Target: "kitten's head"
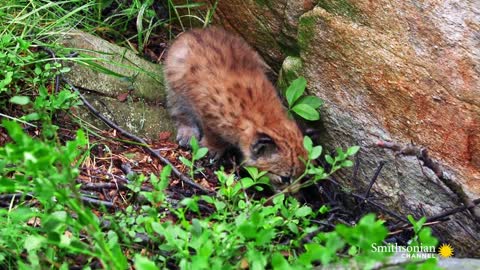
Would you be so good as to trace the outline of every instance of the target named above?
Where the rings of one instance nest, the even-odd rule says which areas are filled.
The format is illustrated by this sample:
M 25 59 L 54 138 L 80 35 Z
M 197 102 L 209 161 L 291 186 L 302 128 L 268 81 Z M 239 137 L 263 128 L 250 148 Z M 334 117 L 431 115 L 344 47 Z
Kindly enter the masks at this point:
M 289 120 L 283 125 L 281 129 L 276 129 L 270 130 L 266 128 L 261 131 L 256 133 L 250 145 L 249 155 L 246 155 L 245 165 L 257 167 L 259 169 L 267 172 L 274 190 L 277 192 L 281 191 L 295 181 L 305 170 L 305 165 L 304 163 L 307 159 L 307 153 L 303 146 L 303 137 L 301 132 L 293 121 Z M 295 192 L 299 190 L 291 190 L 291 192 Z

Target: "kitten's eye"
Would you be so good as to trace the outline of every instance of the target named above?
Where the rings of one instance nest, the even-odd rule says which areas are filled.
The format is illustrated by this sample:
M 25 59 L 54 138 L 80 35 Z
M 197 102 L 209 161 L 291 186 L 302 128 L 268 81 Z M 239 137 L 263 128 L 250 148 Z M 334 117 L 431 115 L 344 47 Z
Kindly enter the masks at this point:
M 268 135 L 264 134 L 260 134 L 259 133 L 258 138 L 251 148 L 253 156 L 256 158 L 261 156 L 270 155 L 276 151 L 277 147 L 275 143 Z
M 253 153 L 254 151 L 255 156 L 262 156 L 264 153 L 266 149 L 266 145 L 262 144 L 263 145 L 259 145 L 254 149 Z

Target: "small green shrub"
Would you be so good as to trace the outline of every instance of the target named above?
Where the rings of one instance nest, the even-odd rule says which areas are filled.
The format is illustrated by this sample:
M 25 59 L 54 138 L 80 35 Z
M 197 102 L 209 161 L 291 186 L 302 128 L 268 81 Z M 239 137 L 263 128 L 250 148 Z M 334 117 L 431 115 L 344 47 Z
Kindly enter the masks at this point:
M 82 131 L 78 131 L 75 139 L 67 142 L 63 147 L 51 142 L 45 142 L 35 139 L 24 133 L 21 127 L 17 123 L 3 120 L 2 124 L 13 141 L 0 148 L 0 194 L 15 194 L 10 208 L 0 208 L 0 265 L 7 266 L 14 266 L 20 269 L 40 269 L 47 265 L 60 262 L 56 268 L 64 268 L 68 266 L 68 257 L 81 255 L 100 260 L 104 265 L 117 269 L 125 269 L 126 261 L 117 242 L 104 235 L 100 227 L 100 220 L 82 202 L 78 187 L 74 182 L 79 172 L 78 167 L 86 153 L 87 138 Z M 28 203 L 27 197 L 33 197 L 37 204 Z M 23 203 L 17 204 L 12 204 L 15 196 Z M 28 225 L 32 220 L 35 226 Z
M 195 162 L 204 157 L 208 153 L 208 149 L 205 147 L 200 147 L 198 142 L 195 136 L 192 136 L 190 140 L 191 154 L 191 161 L 184 157 L 179 158 L 181 162 L 189 168 L 189 171 L 191 179 L 193 179 L 195 174 L 202 171 L 204 169 L 202 168 L 196 168 L 195 166 Z
M 285 96 L 287 101 L 289 113 L 294 113 L 303 118 L 307 120 L 314 121 L 320 119 L 320 115 L 317 109 L 324 103 L 321 99 L 315 96 L 303 96 L 306 88 L 307 82 L 304 77 L 299 77 L 292 82 L 285 92 Z

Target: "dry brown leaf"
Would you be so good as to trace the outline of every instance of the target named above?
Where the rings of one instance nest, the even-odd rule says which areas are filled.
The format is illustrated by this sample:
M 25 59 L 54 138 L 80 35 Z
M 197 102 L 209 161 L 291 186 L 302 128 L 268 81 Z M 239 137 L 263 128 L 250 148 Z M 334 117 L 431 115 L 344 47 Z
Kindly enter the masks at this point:
M 171 132 L 167 131 L 162 131 L 164 132 L 159 132 L 158 137 L 159 140 L 161 141 L 165 141 L 169 139 L 171 135 Z
M 123 93 L 122 93 L 117 96 L 117 100 L 121 102 L 123 102 L 127 100 L 129 93 L 130 92 L 125 92 Z

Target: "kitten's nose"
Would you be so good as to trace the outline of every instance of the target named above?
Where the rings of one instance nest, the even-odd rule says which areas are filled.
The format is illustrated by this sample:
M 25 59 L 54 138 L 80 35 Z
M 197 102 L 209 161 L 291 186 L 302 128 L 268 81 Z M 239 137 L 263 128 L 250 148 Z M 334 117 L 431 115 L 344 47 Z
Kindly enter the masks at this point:
M 280 177 L 282 182 L 287 184 L 291 182 L 290 181 L 291 177 L 289 176 L 282 176 Z

